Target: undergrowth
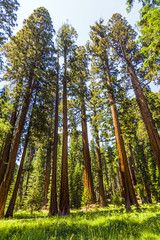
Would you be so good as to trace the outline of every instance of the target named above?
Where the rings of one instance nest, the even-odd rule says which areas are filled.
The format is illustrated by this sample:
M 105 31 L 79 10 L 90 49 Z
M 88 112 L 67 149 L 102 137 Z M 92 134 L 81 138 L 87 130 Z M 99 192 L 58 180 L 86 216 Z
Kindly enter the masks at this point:
M 0 220 L 0 240 L 41 240 L 68 239 L 72 239 L 74 240 L 79 239 L 83 240 L 84 239 L 88 240 L 90 239 L 95 240 L 99 239 L 118 240 L 128 240 L 132 239 L 137 240 L 160 240 L 160 204 L 155 204 L 153 205 L 143 205 L 139 210 L 135 209 L 127 213 L 124 208 L 114 208 L 112 205 L 108 208 L 98 209 L 94 209 L 91 211 L 84 212 L 80 211 L 71 211 L 71 214 L 68 216 L 63 216 L 48 217 L 46 212 L 35 212 L 31 215 L 28 211 L 23 212 L 21 211 L 15 213 L 13 219 L 6 220 Z

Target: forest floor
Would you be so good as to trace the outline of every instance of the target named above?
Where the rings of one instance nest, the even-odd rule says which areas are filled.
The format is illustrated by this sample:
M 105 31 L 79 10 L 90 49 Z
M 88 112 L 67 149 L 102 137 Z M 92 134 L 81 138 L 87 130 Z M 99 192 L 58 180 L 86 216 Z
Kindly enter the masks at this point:
M 107 208 L 99 209 L 94 209 L 86 211 L 71 211 L 71 214 L 68 216 L 63 216 L 48 217 L 48 212 L 35 212 L 31 215 L 29 211 L 19 211 L 15 213 L 13 219 L 6 220 L 0 220 L 0 240 L 41 240 L 70 239 L 74 240 L 78 239 L 95 240 L 99 239 L 116 240 L 128 240 L 132 239 L 137 240 L 160 240 L 160 204 L 153 204 L 149 205 L 142 205 L 139 210 L 133 209 L 128 213 L 124 208 L 111 206 Z

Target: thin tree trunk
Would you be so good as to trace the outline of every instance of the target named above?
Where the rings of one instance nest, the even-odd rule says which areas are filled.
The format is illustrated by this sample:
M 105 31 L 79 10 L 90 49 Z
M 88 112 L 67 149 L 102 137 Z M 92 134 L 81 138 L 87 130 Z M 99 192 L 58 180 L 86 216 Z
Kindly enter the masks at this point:
M 137 184 L 136 173 L 136 169 L 133 153 L 131 143 L 129 143 L 129 148 L 130 152 L 129 163 L 131 173 L 133 184 L 136 185 Z
M 49 211 L 49 215 L 52 216 L 57 214 L 58 213 L 57 202 L 57 157 L 58 139 L 58 115 L 59 97 L 59 54 L 57 57 L 57 74 L 56 91 L 56 100 L 55 113 L 55 117 L 54 134 L 53 152 L 52 175 L 51 186 L 51 197 Z
M 82 94 L 81 101 L 81 117 L 82 131 L 83 149 L 83 153 L 84 171 L 84 190 L 86 190 L 89 192 L 89 196 L 92 203 L 96 203 L 96 196 L 94 191 L 93 180 L 92 174 L 91 171 L 91 161 L 89 149 L 88 136 L 87 126 L 86 115 L 85 103 L 83 93 L 84 95 L 83 82 L 81 79 L 81 83 L 80 85 Z
M 31 74 L 29 78 L 28 85 L 26 92 L 26 94 L 24 100 L 20 117 L 16 132 L 14 137 L 11 151 L 9 157 L 9 164 L 8 169 L 6 173 L 6 175 L 3 181 L 0 186 L 0 218 L 3 218 L 4 214 L 4 209 L 7 198 L 8 192 L 10 187 L 14 172 L 17 154 L 21 136 L 25 122 L 26 117 L 28 110 L 32 94 L 34 86 L 34 81 L 32 84 L 33 74 Z
M 68 176 L 68 138 L 67 119 L 67 87 L 66 68 L 66 53 L 64 50 L 64 69 L 63 88 L 63 134 L 62 153 L 62 159 L 61 178 L 61 182 L 60 195 L 60 199 L 59 214 L 61 215 L 65 215 L 70 214 L 69 205 L 69 195 Z
M 115 100 L 113 93 L 113 89 L 112 88 L 110 71 L 109 68 L 107 60 L 105 63 L 106 83 L 107 81 L 108 95 L 109 97 L 111 110 L 114 128 L 117 145 L 118 153 L 119 153 L 120 167 L 120 174 L 123 187 L 124 191 L 125 199 L 125 205 L 126 209 L 130 209 L 131 207 L 131 205 L 136 204 L 137 208 L 138 206 L 138 205 L 134 189 L 132 183 L 128 165 L 127 158 L 125 150 L 124 143 L 122 136 L 119 122 L 118 117 Z
M 47 150 L 47 154 L 46 169 L 45 174 L 44 189 L 44 194 L 43 209 L 47 209 L 48 197 L 47 198 L 49 187 L 50 181 L 51 165 L 51 139 L 50 141 L 51 137 L 52 125 L 53 109 L 53 103 L 52 103 L 50 120 L 48 137 Z
M 145 97 L 139 82 L 136 74 L 135 71 L 134 67 L 131 62 L 127 59 L 126 59 L 132 84 L 137 100 L 141 113 L 143 120 L 147 130 L 150 141 L 155 159 L 158 166 L 159 172 L 160 174 L 160 138 L 154 122 Z
M 102 164 L 101 155 L 100 149 L 99 138 L 98 128 L 97 127 L 95 123 L 94 128 L 95 126 L 95 131 L 96 147 L 97 158 L 98 164 L 98 175 L 99 191 L 99 195 L 100 201 L 99 205 L 100 207 L 104 207 L 106 206 L 105 195 L 104 189 L 103 178 Z M 95 107 L 95 104 L 94 106 L 94 116 L 96 117 L 97 115 Z
M 51 143 L 49 140 L 47 148 L 47 156 L 46 167 L 45 174 L 44 189 L 44 196 L 43 207 L 41 208 L 46 209 L 47 209 L 48 197 L 47 198 L 48 194 L 49 186 L 50 182 L 50 178 L 51 166 Z
M 30 170 L 33 158 L 34 158 L 35 150 L 36 149 L 32 146 L 31 145 L 30 156 L 28 163 L 28 167 L 26 168 L 28 168 L 28 172 L 26 181 L 26 185 L 22 200 L 22 205 L 23 207 L 24 203 L 25 198 L 27 195 L 28 186 L 30 174 Z

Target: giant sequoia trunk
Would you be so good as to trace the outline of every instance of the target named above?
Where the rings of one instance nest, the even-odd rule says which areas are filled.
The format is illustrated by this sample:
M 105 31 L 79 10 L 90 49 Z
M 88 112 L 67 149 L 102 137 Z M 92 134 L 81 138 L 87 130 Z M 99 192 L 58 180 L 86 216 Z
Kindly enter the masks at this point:
M 97 158 L 98 164 L 98 180 L 99 186 L 98 184 L 99 188 L 99 205 L 100 207 L 104 207 L 106 206 L 105 195 L 104 189 L 103 178 L 102 164 L 101 155 L 100 149 L 99 138 L 98 129 L 97 125 L 93 126 L 95 127 L 95 131 L 96 147 Z M 95 105 L 94 107 L 94 114 L 95 118 L 97 114 L 96 112 Z
M 17 196 L 17 194 L 19 186 L 21 176 L 23 168 L 25 158 L 26 154 L 27 147 L 29 138 L 29 129 L 26 137 L 26 138 L 24 147 L 22 156 L 20 165 L 19 167 L 17 176 L 16 181 L 12 195 L 12 197 L 9 204 L 7 211 L 5 215 L 5 218 L 13 217 L 13 211 L 14 209 Z
M 87 190 L 89 193 L 90 198 L 92 202 L 92 203 L 96 203 L 96 198 L 94 190 L 93 181 L 91 170 L 91 161 L 89 149 L 88 136 L 87 128 L 86 113 L 84 97 L 83 95 L 84 93 L 83 81 L 81 79 L 81 84 L 80 84 L 82 96 L 81 99 L 81 117 L 82 131 L 83 149 L 83 153 L 84 171 L 84 190 Z
M 59 56 L 57 59 L 57 74 L 56 91 L 56 98 L 55 115 L 54 133 L 53 154 L 52 171 L 51 189 L 51 195 L 49 211 L 49 215 L 52 216 L 57 214 L 58 213 L 57 202 L 57 157 L 58 139 L 58 115 L 59 97 Z
M 28 85 L 24 99 L 24 100 L 19 121 L 15 134 L 13 141 L 12 148 L 9 157 L 9 164 L 5 177 L 0 186 L 0 218 L 3 218 L 4 214 L 4 209 L 7 198 L 8 193 L 11 183 L 14 172 L 15 167 L 16 159 L 17 154 L 21 136 L 24 126 L 26 117 L 28 110 L 32 93 L 33 91 L 34 85 L 34 81 L 32 84 L 33 78 L 33 73 L 31 73 L 29 78 Z
M 136 97 L 141 113 L 143 120 L 147 130 L 150 141 L 151 147 L 152 145 L 153 152 L 156 162 L 158 166 L 159 172 L 160 174 L 160 138 L 156 128 L 151 114 L 145 97 L 139 82 L 136 74 L 135 71 L 134 67 L 131 62 L 127 58 L 126 60 L 129 72 L 133 87 Z
M 17 118 L 17 111 L 19 99 L 19 97 L 17 94 L 14 105 L 14 110 L 11 115 L 11 118 L 10 122 L 11 128 L 6 137 L 6 138 L 2 154 L 2 158 L 0 164 L 0 184 L 1 184 L 4 178 L 7 168 L 9 160 L 9 155 L 11 147 L 12 137 L 13 139 L 13 133 L 15 126 L 15 125 Z
M 118 151 L 120 164 L 120 171 L 121 183 L 123 188 L 125 200 L 125 205 L 126 209 L 130 209 L 131 205 L 136 204 L 138 208 L 138 205 L 134 189 L 132 183 L 128 165 L 127 158 L 125 150 L 124 143 L 122 136 L 119 122 L 118 117 L 117 109 L 116 108 L 116 104 L 113 92 L 111 81 L 111 77 L 109 68 L 108 63 L 109 62 L 105 61 L 105 67 L 106 79 L 110 104 L 113 122 Z
M 69 205 L 69 195 L 68 176 L 68 138 L 67 119 L 67 86 L 66 67 L 66 53 L 64 50 L 64 68 L 63 87 L 63 134 L 62 153 L 62 158 L 61 177 L 61 182 L 60 195 L 60 199 L 59 214 L 61 215 L 65 215 L 70 214 Z

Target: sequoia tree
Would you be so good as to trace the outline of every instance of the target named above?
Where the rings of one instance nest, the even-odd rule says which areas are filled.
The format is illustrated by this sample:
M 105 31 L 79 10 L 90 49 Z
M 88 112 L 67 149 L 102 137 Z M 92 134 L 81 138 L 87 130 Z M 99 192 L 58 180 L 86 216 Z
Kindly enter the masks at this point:
M 134 204 L 138 205 L 132 183 L 128 165 L 127 158 L 122 135 L 117 111 L 113 88 L 112 85 L 111 66 L 108 51 L 109 46 L 108 41 L 109 43 L 108 38 L 106 32 L 106 28 L 103 24 L 103 20 L 98 21 L 100 22 L 96 22 L 95 26 L 91 26 L 90 39 L 91 37 L 90 51 L 93 57 L 94 58 L 100 61 L 102 67 L 102 71 L 104 71 L 107 88 L 108 96 L 109 98 L 111 111 L 115 134 L 118 151 L 119 154 L 120 168 L 121 179 L 123 188 L 123 195 L 125 199 L 125 205 L 127 209 L 130 209 L 131 205 Z
M 45 8 L 39 8 L 25 21 L 23 29 L 19 31 L 15 37 L 13 37 L 9 43 L 7 43 L 6 49 L 8 49 L 7 55 L 8 59 L 8 70 L 13 69 L 13 65 L 19 65 L 19 73 L 24 69 L 23 76 L 24 81 L 23 84 L 23 89 L 25 90 L 23 96 L 23 101 L 18 123 L 15 132 L 11 149 L 9 156 L 9 162 L 7 171 L 5 177 L 2 182 L 0 186 L 0 218 L 2 218 L 4 213 L 4 209 L 7 197 L 8 192 L 12 179 L 14 172 L 17 154 L 20 141 L 26 118 L 33 92 L 36 86 L 40 84 L 40 82 L 42 87 L 44 80 L 45 82 L 48 69 L 51 67 L 53 68 L 52 59 L 52 55 L 54 50 L 53 47 L 52 36 L 53 38 L 53 28 L 50 16 L 48 12 Z M 15 74 L 15 79 L 12 80 L 16 81 L 19 75 Z
M 62 154 L 62 158 L 61 179 L 60 198 L 60 202 L 59 211 L 60 215 L 66 215 L 70 213 L 69 206 L 69 198 L 68 177 L 68 159 L 67 161 L 68 155 L 68 137 L 67 116 L 67 66 L 68 59 L 72 53 L 73 50 L 75 46 L 75 39 L 77 38 L 77 34 L 74 28 L 68 24 L 64 24 L 60 29 L 58 32 L 57 39 L 58 48 L 60 52 L 61 56 L 63 56 L 64 61 L 63 72 L 63 133 Z
M 75 54 L 71 62 L 71 76 L 74 80 L 74 84 L 73 88 L 75 88 L 76 96 L 80 100 L 76 101 L 78 102 L 80 106 L 81 116 L 82 136 L 83 146 L 83 152 L 84 172 L 84 190 L 87 190 L 89 194 L 89 197 L 92 203 L 96 203 L 96 197 L 94 192 L 93 181 L 91 170 L 91 161 L 89 149 L 88 132 L 87 126 L 86 101 L 87 86 L 86 84 L 88 76 L 88 59 L 85 48 L 83 47 L 77 47 Z
M 142 57 L 137 54 L 138 48 L 135 43 L 136 33 L 123 17 L 119 14 L 114 14 L 110 20 L 108 24 L 108 30 L 110 37 L 110 45 L 113 51 L 113 52 L 115 59 L 121 59 L 122 62 L 125 63 L 131 80 L 133 89 L 135 93 L 142 117 L 146 127 L 154 155 L 156 161 L 160 172 L 160 140 L 159 135 L 154 122 L 145 97 L 140 82 L 138 78 L 139 74 L 139 71 L 138 66 L 140 66 L 143 61 Z

